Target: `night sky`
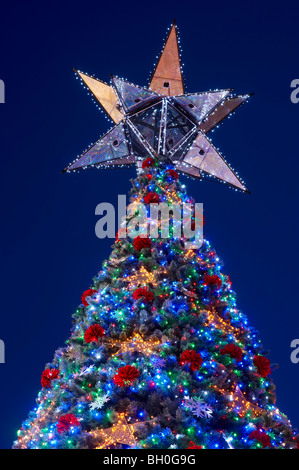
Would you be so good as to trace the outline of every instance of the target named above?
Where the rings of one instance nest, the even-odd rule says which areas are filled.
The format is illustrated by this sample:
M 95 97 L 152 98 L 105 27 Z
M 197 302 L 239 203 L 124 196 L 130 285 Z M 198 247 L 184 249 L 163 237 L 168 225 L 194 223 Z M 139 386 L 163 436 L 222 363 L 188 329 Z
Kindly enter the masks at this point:
M 295 427 L 299 427 L 299 410 L 297 404 L 297 389 L 299 385 L 299 365 L 290 361 L 290 342 L 299 336 L 298 301 L 298 169 L 299 147 L 298 143 L 299 105 L 291 102 L 291 80 L 299 78 L 298 55 L 298 2 L 283 1 L 278 4 L 268 1 L 205 2 L 201 1 L 97 2 L 44 2 L 30 1 L 2 2 L 0 38 L 0 77 L 6 85 L 6 103 L 0 104 L 1 208 L 1 311 L 0 338 L 5 342 L 6 364 L 0 364 L 0 448 L 10 448 L 23 421 L 34 406 L 44 365 L 51 360 L 56 349 L 64 345 L 72 325 L 71 317 L 93 277 L 100 270 L 102 261 L 108 258 L 113 240 L 96 238 L 94 228 L 96 223 L 95 208 L 100 202 L 117 203 L 117 194 L 128 194 L 136 169 L 96 170 L 64 175 L 60 171 L 83 150 L 113 126 L 98 109 L 74 75 L 73 67 L 109 82 L 109 74 L 116 74 L 145 87 L 169 27 L 175 17 L 180 33 L 187 93 L 219 88 L 234 88 L 234 93 L 254 92 L 254 96 L 210 136 L 228 161 L 244 180 L 252 195 L 247 195 L 207 179 L 202 182 L 180 177 L 196 201 L 204 204 L 205 234 L 224 263 L 224 272 L 230 275 L 240 308 L 248 317 L 251 325 L 258 329 L 265 348 L 270 351 L 270 361 L 280 366 L 271 374 L 277 387 L 277 403 L 282 412 L 286 413 Z

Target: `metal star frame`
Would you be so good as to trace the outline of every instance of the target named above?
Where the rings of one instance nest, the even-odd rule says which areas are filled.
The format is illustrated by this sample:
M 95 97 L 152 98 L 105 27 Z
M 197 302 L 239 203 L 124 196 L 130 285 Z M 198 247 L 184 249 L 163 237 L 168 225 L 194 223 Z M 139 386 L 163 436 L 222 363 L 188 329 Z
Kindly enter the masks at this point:
M 64 170 L 68 172 L 90 168 L 110 168 L 108 167 L 135 165 L 148 156 L 157 157 L 165 155 L 177 170 L 194 178 L 201 178 L 206 174 L 242 191 L 248 192 L 243 182 L 231 168 L 206 135 L 210 131 L 250 97 L 250 94 L 233 96 L 230 89 L 219 90 L 188 94 L 184 92 L 176 25 L 173 23 L 148 88 L 141 87 L 116 76 L 111 76 L 111 86 L 80 71 L 76 71 L 82 81 L 115 124 L 113 128 L 89 148 Z

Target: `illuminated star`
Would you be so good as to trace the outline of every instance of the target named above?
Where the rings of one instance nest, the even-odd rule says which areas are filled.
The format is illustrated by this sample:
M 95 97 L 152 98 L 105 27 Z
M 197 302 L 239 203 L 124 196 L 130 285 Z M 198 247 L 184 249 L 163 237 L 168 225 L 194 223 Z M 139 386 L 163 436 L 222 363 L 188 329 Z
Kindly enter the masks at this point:
M 136 272 L 130 276 L 124 278 L 124 281 L 129 282 L 128 288 L 130 288 L 135 287 L 135 286 L 140 284 L 145 285 L 152 282 L 153 286 L 157 284 L 156 279 L 156 273 L 150 272 L 145 269 L 144 266 L 141 266 L 140 270 Z
M 243 191 L 248 192 L 244 184 L 207 137 L 207 133 L 249 98 L 249 94 L 233 96 L 230 89 L 226 89 L 186 94 L 184 90 L 181 67 L 176 25 L 173 23 L 148 88 L 141 87 L 116 76 L 111 77 L 111 86 L 80 71 L 76 71 L 83 83 L 91 92 L 95 99 L 116 125 L 89 148 L 64 170 L 68 172 L 90 168 L 103 168 L 118 166 L 136 165 L 140 169 L 140 162 L 149 156 L 155 157 L 164 156 L 175 166 L 176 170 L 195 178 L 201 178 L 206 175 L 213 177 Z
M 89 432 L 94 438 L 101 438 L 105 441 L 101 443 L 95 448 L 99 449 L 103 449 L 108 448 L 112 445 L 118 444 L 122 444 L 126 445 L 130 447 L 136 447 L 138 443 L 134 435 L 135 430 L 139 427 L 154 421 L 155 420 L 151 420 L 146 422 L 137 422 L 132 424 L 128 424 L 127 420 L 124 413 L 120 413 L 118 416 L 118 420 L 116 424 L 109 428 L 105 429 L 101 429 Z
M 127 341 L 114 341 L 110 344 L 113 346 L 119 346 L 120 348 L 118 352 L 112 355 L 117 356 L 129 352 L 139 352 L 143 354 L 148 356 L 153 354 L 153 349 L 162 343 L 158 340 L 144 341 L 140 334 L 135 334 L 135 336 Z

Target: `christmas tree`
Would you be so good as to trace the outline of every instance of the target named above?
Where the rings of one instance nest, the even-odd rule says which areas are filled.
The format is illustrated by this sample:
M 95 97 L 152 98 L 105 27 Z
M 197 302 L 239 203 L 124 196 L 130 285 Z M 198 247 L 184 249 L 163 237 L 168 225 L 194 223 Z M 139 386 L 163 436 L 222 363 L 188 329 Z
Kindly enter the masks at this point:
M 143 88 L 113 76 L 111 86 L 80 72 L 76 73 L 115 123 L 115 127 L 66 168 L 68 172 L 93 167 L 97 168 L 138 164 L 138 177 L 133 180 L 130 198 L 131 207 L 136 208 L 128 214 L 117 234 L 111 255 L 82 297 L 82 302 L 73 315 L 73 328 L 65 346 L 57 350 L 52 361 L 46 365 L 41 375 L 41 389 L 37 398 L 37 405 L 19 431 L 14 448 L 110 449 L 117 448 L 156 449 L 297 448 L 297 437 L 288 419 L 275 405 L 275 387 L 271 378 L 271 365 L 255 329 L 250 326 L 246 317 L 237 307 L 235 294 L 229 277 L 224 271 L 214 248 L 204 239 L 200 247 L 190 248 L 185 235 L 175 236 L 173 223 L 170 238 L 161 237 L 162 220 L 156 222 L 157 234 L 152 238 L 145 230 L 133 237 L 127 233 L 128 224 L 134 222 L 141 203 L 149 215 L 151 204 L 193 204 L 192 200 L 179 180 L 179 171 L 197 179 L 207 174 L 241 191 L 247 191 L 244 184 L 215 148 L 206 134 L 250 96 L 232 96 L 230 90 L 184 94 L 176 26 L 172 25 L 149 87 Z M 193 213 L 189 223 L 194 233 L 200 232 Z

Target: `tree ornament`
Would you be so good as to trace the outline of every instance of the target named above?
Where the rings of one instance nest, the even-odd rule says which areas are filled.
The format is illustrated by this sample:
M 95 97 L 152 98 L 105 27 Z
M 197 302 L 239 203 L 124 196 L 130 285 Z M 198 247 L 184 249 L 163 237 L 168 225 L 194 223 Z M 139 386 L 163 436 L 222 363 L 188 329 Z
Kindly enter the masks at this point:
M 144 169 L 152 167 L 154 164 L 154 160 L 150 157 L 146 158 L 142 163 L 142 169 Z
M 154 298 L 154 297 L 153 293 L 148 290 L 147 287 L 140 287 L 135 290 L 133 294 L 133 299 L 136 300 L 142 298 L 147 302 L 152 302 Z
M 60 372 L 59 369 L 54 369 L 56 368 L 50 369 L 48 368 L 43 371 L 41 377 L 41 383 L 42 387 L 49 388 L 50 388 L 52 380 L 53 380 L 59 377 Z
M 166 170 L 167 175 L 171 177 L 173 180 L 177 180 L 179 177 L 178 173 L 174 170 L 173 169 L 170 169 Z
M 165 271 L 160 270 L 156 270 L 153 272 L 147 271 L 147 269 L 143 266 L 141 266 L 139 270 L 140 271 L 133 271 L 133 273 L 125 278 L 125 282 L 129 282 L 128 287 L 130 289 L 137 286 L 141 284 L 142 285 L 150 284 L 154 286 L 158 285 L 157 284 L 157 274 L 161 274 Z
M 57 430 L 59 434 L 61 434 L 69 431 L 71 427 L 81 426 L 80 425 L 80 423 L 76 416 L 73 414 L 67 414 L 60 417 L 57 426 Z
M 252 431 L 249 436 L 249 439 L 255 440 L 261 444 L 263 448 L 267 447 L 271 447 L 271 440 L 269 435 L 265 432 L 259 429 Z
M 126 341 L 110 341 L 110 346 L 116 346 L 120 347 L 119 351 L 113 355 L 113 357 L 121 355 L 130 352 L 138 352 L 144 355 L 148 356 L 153 354 L 153 349 L 157 347 L 161 344 L 161 340 L 153 340 L 145 341 L 140 334 L 137 333 L 130 339 Z
M 194 371 L 200 369 L 201 366 L 203 362 L 203 360 L 200 354 L 195 352 L 194 350 L 185 350 L 181 355 L 180 360 L 180 364 L 182 365 L 186 364 L 190 364 L 190 371 Z
M 237 363 L 241 361 L 243 356 L 242 349 L 238 346 L 236 344 L 230 343 L 232 344 L 228 344 L 222 348 L 219 352 L 223 355 L 229 355 L 231 358 L 236 359 Z
M 119 413 L 117 421 L 112 427 L 104 429 L 100 429 L 93 431 L 89 433 L 93 438 L 100 439 L 100 443 L 96 447 L 96 449 L 108 449 L 112 446 L 117 444 L 121 444 L 126 445 L 132 448 L 136 448 L 138 443 L 134 435 L 137 429 L 146 425 L 154 422 L 155 420 L 151 420 L 142 422 L 128 423 L 125 413 Z
M 86 308 L 89 305 L 88 298 L 92 297 L 96 292 L 96 290 L 92 289 L 88 289 L 82 294 L 81 299 L 82 303 Z
M 257 356 L 254 356 L 253 362 L 257 369 L 258 374 L 262 377 L 264 378 L 268 376 L 271 372 L 271 365 L 269 359 L 265 357 L 260 355 L 255 355 Z
M 203 279 L 204 283 L 204 284 L 213 289 L 213 288 L 219 290 L 222 284 L 222 282 L 218 275 L 214 274 L 212 275 L 205 275 Z
M 125 260 L 126 262 L 127 256 L 123 256 L 125 257 L 117 258 L 111 257 L 109 260 L 109 264 L 113 265 L 117 265 L 123 263 Z
M 117 374 L 113 377 L 113 381 L 115 385 L 117 385 L 121 387 L 127 386 L 131 386 L 134 381 L 138 378 L 140 374 L 137 368 L 133 366 L 127 365 L 122 367 L 118 368 Z
M 82 355 L 81 354 L 79 350 L 73 346 L 69 346 L 66 350 L 64 354 L 65 358 L 70 361 L 78 361 L 80 360 Z
M 158 369 L 161 369 L 165 367 L 166 365 L 166 361 L 165 359 L 158 356 L 154 356 L 151 361 L 153 366 Z
M 227 444 L 229 449 L 234 449 L 234 448 L 231 442 L 232 442 L 233 438 L 231 436 L 227 436 L 221 429 L 220 433 L 223 438 Z
M 89 407 L 91 410 L 100 409 L 111 399 L 109 395 L 110 394 L 105 394 L 105 395 L 97 397 L 89 406 Z
M 154 192 L 150 192 L 144 196 L 144 202 L 147 204 L 155 203 L 159 203 L 160 201 L 160 196 L 156 193 Z
M 183 405 L 193 413 L 196 417 L 207 418 L 209 418 L 208 419 L 212 417 L 213 409 L 199 397 L 191 397 L 193 398 L 186 397 L 183 401 Z
M 91 366 L 85 366 L 80 369 L 79 377 L 80 376 L 87 375 L 93 373 L 95 366 L 93 365 L 89 365 Z
M 142 164 L 143 169 L 151 167 L 154 162 L 153 157 L 158 161 L 162 154 L 173 163 L 175 170 L 200 179 L 206 174 L 242 191 L 248 192 L 244 184 L 228 164 L 206 135 L 210 131 L 220 122 L 251 96 L 249 95 L 232 96 L 229 89 L 218 90 L 201 93 L 185 94 L 183 85 L 175 25 L 173 25 L 149 87 L 145 88 L 133 84 L 116 76 L 112 76 L 112 86 L 81 72 L 76 72 L 111 118 L 116 125 L 63 171 L 69 172 L 90 167 L 101 168 L 140 164 L 140 156 L 150 156 Z
M 146 248 L 150 248 L 151 246 L 151 240 L 150 238 L 137 236 L 137 237 L 134 238 L 133 242 L 133 246 L 136 251 L 141 251 L 141 249 Z
M 190 441 L 189 446 L 188 445 L 187 449 L 203 449 L 203 446 L 199 445 L 197 445 L 192 441 Z
M 105 333 L 104 329 L 98 324 L 94 324 L 94 325 L 89 326 L 85 332 L 84 337 L 85 341 L 88 343 L 94 342 L 98 342 L 99 338 L 103 337 Z

